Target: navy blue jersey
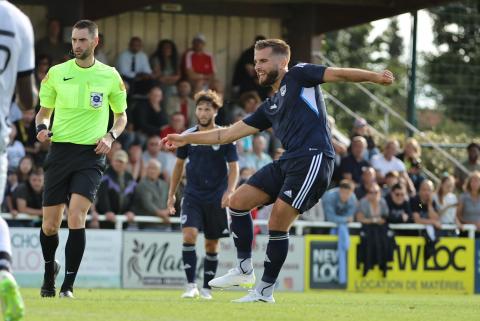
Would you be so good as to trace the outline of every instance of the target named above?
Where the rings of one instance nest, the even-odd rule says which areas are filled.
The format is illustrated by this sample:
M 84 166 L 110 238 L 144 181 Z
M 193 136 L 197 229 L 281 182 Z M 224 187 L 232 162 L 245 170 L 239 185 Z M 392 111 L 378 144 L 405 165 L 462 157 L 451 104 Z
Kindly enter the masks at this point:
M 214 202 L 221 199 L 228 186 L 228 170 L 227 163 L 238 161 L 238 157 L 235 145 L 231 143 L 223 145 L 201 145 L 189 144 L 177 149 L 177 157 L 181 159 L 188 159 L 186 170 L 187 184 L 185 188 L 184 193 L 202 201 L 210 202 Z M 185 132 L 194 132 L 198 131 L 198 127 L 193 127 Z
M 279 91 L 271 98 L 267 98 L 257 111 L 243 120 L 248 125 L 263 130 L 272 127 L 276 136 L 281 142 L 286 151 L 280 159 L 285 159 L 316 155 L 322 153 L 329 157 L 334 157 L 335 153 L 331 141 L 331 134 L 327 124 L 327 115 L 323 96 L 319 84 L 323 83 L 324 72 L 327 67 L 320 65 L 302 63 L 296 65 L 287 72 L 281 82 Z

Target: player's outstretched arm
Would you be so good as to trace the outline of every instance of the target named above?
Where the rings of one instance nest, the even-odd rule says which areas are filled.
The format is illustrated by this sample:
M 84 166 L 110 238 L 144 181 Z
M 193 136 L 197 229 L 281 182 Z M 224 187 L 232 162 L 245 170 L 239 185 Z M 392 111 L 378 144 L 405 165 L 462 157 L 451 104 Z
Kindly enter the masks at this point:
M 248 125 L 244 121 L 239 121 L 229 127 L 223 128 L 191 133 L 177 134 L 170 134 L 166 137 L 162 139 L 162 141 L 168 149 L 172 150 L 179 147 L 189 144 L 214 145 L 219 144 L 226 144 L 231 143 L 243 137 L 255 134 L 260 130 Z
M 391 71 L 387 70 L 380 72 L 375 72 L 362 69 L 350 68 L 345 68 L 329 67 L 325 70 L 324 77 L 324 82 L 372 82 L 378 84 L 384 85 L 388 85 L 392 84 L 395 79 Z

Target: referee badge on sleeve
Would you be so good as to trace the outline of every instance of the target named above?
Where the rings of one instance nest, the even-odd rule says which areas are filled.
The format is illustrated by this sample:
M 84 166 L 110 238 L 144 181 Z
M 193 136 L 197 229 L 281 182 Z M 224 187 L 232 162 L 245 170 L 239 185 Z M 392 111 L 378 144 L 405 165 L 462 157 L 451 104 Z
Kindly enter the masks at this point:
M 103 93 L 93 92 L 91 92 L 90 95 L 90 105 L 95 108 L 98 108 L 102 106 L 103 102 Z

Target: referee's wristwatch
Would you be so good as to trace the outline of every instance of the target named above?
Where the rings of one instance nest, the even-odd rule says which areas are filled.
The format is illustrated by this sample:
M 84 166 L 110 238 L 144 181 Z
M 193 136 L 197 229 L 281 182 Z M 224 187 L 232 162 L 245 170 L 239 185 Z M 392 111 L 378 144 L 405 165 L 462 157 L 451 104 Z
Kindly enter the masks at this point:
M 113 132 L 111 131 L 109 131 L 109 133 L 113 140 L 115 141 L 117 138 Z

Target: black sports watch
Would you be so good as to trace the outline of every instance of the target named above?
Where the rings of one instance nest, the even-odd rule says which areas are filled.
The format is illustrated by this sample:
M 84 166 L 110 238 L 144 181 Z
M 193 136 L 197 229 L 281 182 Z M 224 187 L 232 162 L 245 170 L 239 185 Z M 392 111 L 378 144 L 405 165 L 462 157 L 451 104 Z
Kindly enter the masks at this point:
M 114 141 L 117 139 L 117 138 L 113 132 L 111 131 L 109 131 L 110 136 L 112 137 Z

